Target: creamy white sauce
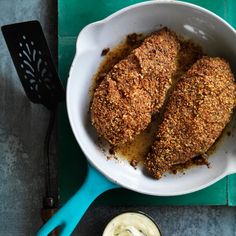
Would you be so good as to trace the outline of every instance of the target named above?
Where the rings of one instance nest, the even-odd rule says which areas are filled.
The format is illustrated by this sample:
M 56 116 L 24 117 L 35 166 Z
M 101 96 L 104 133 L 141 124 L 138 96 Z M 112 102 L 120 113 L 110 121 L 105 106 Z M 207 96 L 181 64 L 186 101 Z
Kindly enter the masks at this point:
M 153 221 L 146 216 L 140 213 L 136 213 L 130 212 L 132 213 L 124 213 L 112 219 L 106 227 L 103 233 L 103 236 L 160 236 L 160 232 L 156 225 L 155 225 Z

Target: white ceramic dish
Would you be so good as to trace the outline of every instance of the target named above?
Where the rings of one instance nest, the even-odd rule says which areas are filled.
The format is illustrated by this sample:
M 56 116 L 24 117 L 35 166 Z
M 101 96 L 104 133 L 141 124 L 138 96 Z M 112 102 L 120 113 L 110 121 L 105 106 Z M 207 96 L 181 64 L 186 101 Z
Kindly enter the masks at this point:
M 225 58 L 229 61 L 234 72 L 236 72 L 236 32 L 230 25 L 214 14 L 204 9 L 191 4 L 180 2 L 154 1 L 137 4 L 123 9 L 103 20 L 89 25 L 82 30 L 78 37 L 76 48 L 76 54 L 71 68 L 67 86 L 67 106 L 70 123 L 75 136 L 80 146 L 90 163 L 94 166 L 110 180 L 126 188 L 139 192 L 152 195 L 163 196 L 170 196 L 184 194 L 196 191 L 206 187 L 212 184 L 227 175 L 236 172 L 236 148 L 234 134 L 236 134 L 236 119 L 233 120 L 228 128 L 233 135 L 229 136 L 225 135 L 217 149 L 210 158 L 211 168 L 209 169 L 204 166 L 195 167 L 188 170 L 184 174 L 168 175 L 157 181 L 143 174 L 141 169 L 135 169 L 125 162 L 120 163 L 114 160 L 107 161 L 107 159 L 96 143 L 97 136 L 96 133 L 89 123 L 88 111 L 90 102 L 89 89 L 92 83 L 92 77 L 95 73 L 102 59 L 101 54 L 102 50 L 107 47 L 111 48 L 116 45 L 129 34 L 134 32 L 139 33 L 145 33 L 155 31 L 159 29 L 161 25 L 168 27 L 184 37 L 193 39 L 195 42 L 201 45 L 206 53 L 213 56 L 221 56 Z

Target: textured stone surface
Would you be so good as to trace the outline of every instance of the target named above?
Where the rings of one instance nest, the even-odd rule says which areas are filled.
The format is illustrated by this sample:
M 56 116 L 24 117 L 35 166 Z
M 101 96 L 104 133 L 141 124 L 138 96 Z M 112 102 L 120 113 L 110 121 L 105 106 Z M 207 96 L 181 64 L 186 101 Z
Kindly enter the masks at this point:
M 135 207 L 97 206 L 95 207 L 91 206 L 82 220 L 74 235 L 86 236 L 91 235 L 101 235 L 107 222 L 113 217 L 118 214 L 125 211 L 141 211 L 150 215 L 156 221 L 160 228 L 163 236 L 214 236 L 218 235 L 227 236 L 236 236 L 236 213 L 235 208 L 223 207 L 170 207 L 166 206 L 154 207 Z
M 34 235 L 34 233 L 41 223 L 40 216 L 40 212 L 42 197 L 44 193 L 43 162 L 43 141 L 46 129 L 49 113 L 46 109 L 40 105 L 30 103 L 26 97 L 18 78 L 4 41 L 2 34 L 0 34 L 0 97 L 0 197 L 0 235 L 10 236 L 11 235 Z M 56 0 L 34 0 L 30 1 L 26 0 L 0 0 L 0 25 L 36 19 L 42 23 L 45 33 L 55 57 L 56 47 Z M 55 156 L 55 147 L 52 151 L 52 156 Z
M 0 226 L 0 235 L 9 236 L 23 236 L 34 235 L 41 222 L 39 214 L 40 213 L 41 201 L 44 191 L 43 168 L 43 160 L 42 156 L 43 140 L 48 119 L 48 111 L 39 105 L 30 104 L 25 96 L 19 80 L 18 79 L 1 34 L 0 35 L 0 112 Z M 100 235 L 105 225 L 110 218 L 123 211 L 132 210 L 139 210 L 150 214 L 159 224 L 164 235 L 179 236 L 188 236 L 192 235 L 207 236 L 222 235 L 227 236 L 236 235 L 236 209 L 227 207 L 142 207 L 92 206 L 86 214 L 77 229 L 80 236 Z M 57 23 L 56 16 L 56 0 L 0 0 L 0 25 L 17 22 L 36 19 L 41 21 L 51 48 L 55 58 L 56 52 L 56 27 Z M 55 156 L 55 149 L 52 149 L 52 157 Z

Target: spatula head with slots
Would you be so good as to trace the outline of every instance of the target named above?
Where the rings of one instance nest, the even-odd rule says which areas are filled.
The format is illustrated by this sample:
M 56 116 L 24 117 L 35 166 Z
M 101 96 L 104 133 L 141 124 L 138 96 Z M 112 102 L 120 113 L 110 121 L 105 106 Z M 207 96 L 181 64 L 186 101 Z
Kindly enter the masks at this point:
M 29 99 L 33 102 L 42 104 L 49 109 L 53 109 L 60 101 L 64 100 L 65 96 L 64 89 L 59 79 L 57 72 L 53 63 L 51 55 L 41 26 L 38 21 L 30 21 L 28 22 L 18 23 L 16 24 L 6 25 L 2 27 L 2 31 L 9 50 L 16 69 L 19 77 L 26 93 Z

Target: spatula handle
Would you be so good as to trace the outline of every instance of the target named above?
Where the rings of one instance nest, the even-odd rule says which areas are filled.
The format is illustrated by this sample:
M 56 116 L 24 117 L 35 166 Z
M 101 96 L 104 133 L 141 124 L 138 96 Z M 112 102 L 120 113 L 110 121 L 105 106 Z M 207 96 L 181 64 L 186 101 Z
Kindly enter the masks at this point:
M 109 181 L 105 177 L 92 167 L 88 164 L 88 172 L 87 177 L 84 183 L 79 191 L 60 209 L 46 222 L 38 232 L 36 236 L 47 236 L 51 231 L 60 226 L 60 231 L 59 236 L 69 236 L 73 231 L 80 220 L 90 205 L 100 194 L 110 189 L 117 188 L 118 186 Z
M 43 208 L 41 210 L 41 218 L 43 222 L 44 223 L 45 223 L 55 214 L 58 209 L 56 208 L 51 208 L 47 209 Z M 48 235 L 51 236 L 58 236 L 59 234 L 59 229 L 55 229 Z

